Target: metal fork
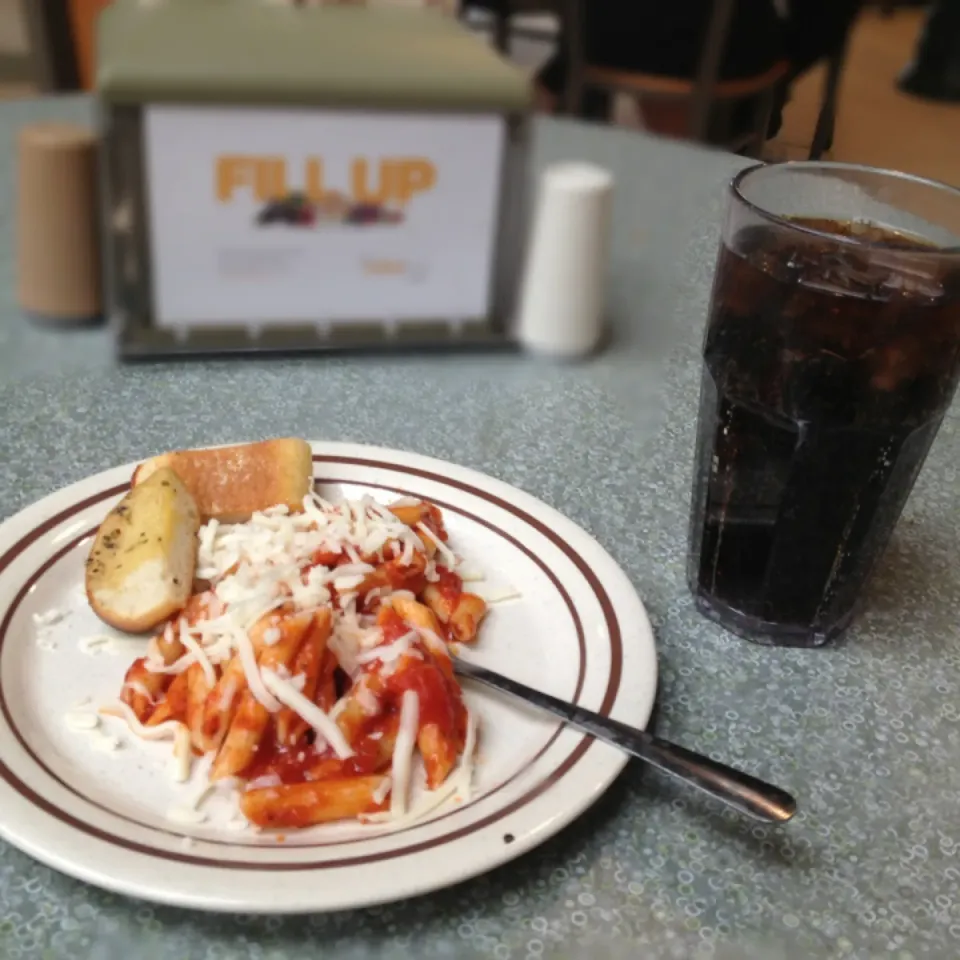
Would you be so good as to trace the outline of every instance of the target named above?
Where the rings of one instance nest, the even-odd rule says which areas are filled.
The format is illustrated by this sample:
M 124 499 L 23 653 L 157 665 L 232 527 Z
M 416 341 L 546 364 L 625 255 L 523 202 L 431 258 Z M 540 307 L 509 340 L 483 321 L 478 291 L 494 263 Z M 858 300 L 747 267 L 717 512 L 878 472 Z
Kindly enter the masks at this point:
M 617 747 L 664 772 L 718 799 L 748 816 L 767 823 L 781 824 L 790 820 L 796 812 L 796 801 L 789 793 L 739 770 L 658 738 L 646 732 L 551 696 L 468 661 L 453 657 L 455 673 L 502 691 L 556 716 L 583 732 Z

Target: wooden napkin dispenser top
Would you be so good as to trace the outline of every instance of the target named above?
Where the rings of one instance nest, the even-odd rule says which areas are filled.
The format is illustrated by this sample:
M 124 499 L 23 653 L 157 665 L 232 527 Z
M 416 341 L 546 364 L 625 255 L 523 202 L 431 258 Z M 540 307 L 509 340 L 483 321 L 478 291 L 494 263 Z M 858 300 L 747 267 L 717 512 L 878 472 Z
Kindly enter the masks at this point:
M 519 282 L 528 145 L 529 85 L 526 77 L 448 17 L 430 10 L 282 7 L 263 0 L 184 0 L 156 5 L 117 1 L 102 14 L 99 28 L 97 85 L 101 114 L 108 308 L 117 330 L 120 355 L 128 358 L 211 353 L 325 350 L 390 345 L 409 348 L 508 344 L 506 324 Z

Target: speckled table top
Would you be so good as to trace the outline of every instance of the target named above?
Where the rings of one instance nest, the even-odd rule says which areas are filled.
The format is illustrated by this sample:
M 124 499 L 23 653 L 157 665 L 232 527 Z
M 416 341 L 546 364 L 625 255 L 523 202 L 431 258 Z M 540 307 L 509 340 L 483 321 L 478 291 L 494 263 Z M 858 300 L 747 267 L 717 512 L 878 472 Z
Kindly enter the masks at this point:
M 11 848 L 0 849 L 0 956 L 188 960 L 239 957 L 302 960 L 315 957 L 673 958 L 954 957 L 960 955 L 960 602 L 958 418 L 948 416 L 872 589 L 867 612 L 840 648 L 818 651 L 772 650 L 740 642 L 697 615 L 684 585 L 685 530 L 698 378 L 697 354 L 724 196 L 736 159 L 599 128 L 547 122 L 538 129 L 538 159 L 590 159 L 613 168 L 619 189 L 609 290 L 615 347 L 588 364 L 560 368 L 519 359 L 336 359 L 116 367 L 105 332 L 55 333 L 30 328 L 14 307 L 11 144 L 17 125 L 43 117 L 84 118 L 90 107 L 82 99 L 0 106 L 0 334 L 0 517 L 83 475 L 166 448 L 275 434 L 372 442 L 448 458 L 489 472 L 544 499 L 592 532 L 622 564 L 648 606 L 658 639 L 662 671 L 659 732 L 794 789 L 802 811 L 784 830 L 753 826 L 631 764 L 601 803 L 569 829 L 514 864 L 446 892 L 416 901 L 353 913 L 286 919 L 207 916 L 127 901 L 55 874 Z

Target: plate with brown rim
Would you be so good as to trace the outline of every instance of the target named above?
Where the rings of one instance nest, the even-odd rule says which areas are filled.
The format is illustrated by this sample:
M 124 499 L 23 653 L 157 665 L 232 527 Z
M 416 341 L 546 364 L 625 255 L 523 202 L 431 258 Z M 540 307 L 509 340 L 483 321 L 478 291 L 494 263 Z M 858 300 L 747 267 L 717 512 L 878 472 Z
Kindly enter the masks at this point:
M 485 872 L 531 850 L 575 819 L 605 791 L 627 762 L 623 754 L 499 694 L 466 684 L 465 699 L 479 719 L 478 748 L 469 797 L 452 797 L 418 821 L 398 826 L 341 822 L 283 834 L 238 830 L 213 818 L 187 823 L 169 816 L 185 787 L 169 776 L 169 743 L 145 743 L 105 718 L 95 730 L 75 721 L 83 706 L 116 699 L 126 668 L 147 642 L 109 630 L 90 611 L 83 591 L 84 563 L 99 522 L 128 488 L 133 463 L 94 475 L 30 505 L 0 527 L 0 837 L 57 870 L 106 889 L 152 901 L 205 910 L 274 913 L 314 912 L 365 906 L 423 894 Z M 371 497 L 383 504 L 402 496 L 429 500 L 441 507 L 453 549 L 486 577 L 475 590 L 494 601 L 470 658 L 531 686 L 638 727 L 647 725 L 658 685 L 655 645 L 646 610 L 626 575 L 600 545 L 572 521 L 528 494 L 481 473 L 439 460 L 377 447 L 324 442 L 312 444 L 316 489 L 327 499 Z

